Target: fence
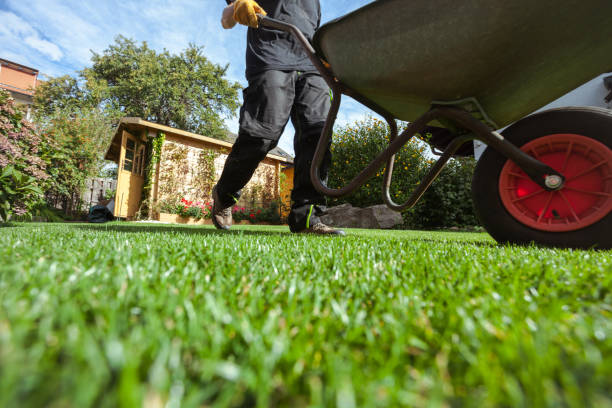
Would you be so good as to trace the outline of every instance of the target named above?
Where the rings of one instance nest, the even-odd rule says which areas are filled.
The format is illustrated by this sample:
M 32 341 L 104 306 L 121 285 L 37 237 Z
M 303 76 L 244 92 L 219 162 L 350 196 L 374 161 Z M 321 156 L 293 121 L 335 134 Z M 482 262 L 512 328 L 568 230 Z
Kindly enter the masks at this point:
M 91 206 L 99 204 L 105 197 L 107 190 L 116 191 L 117 180 L 112 178 L 91 178 L 93 179 L 88 179 L 81 195 L 81 208 L 85 209 L 89 209 Z

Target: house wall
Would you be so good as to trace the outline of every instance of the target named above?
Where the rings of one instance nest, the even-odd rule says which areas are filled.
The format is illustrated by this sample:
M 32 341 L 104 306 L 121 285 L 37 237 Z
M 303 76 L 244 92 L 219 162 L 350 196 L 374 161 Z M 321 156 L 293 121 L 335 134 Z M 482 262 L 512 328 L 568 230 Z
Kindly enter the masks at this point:
M 293 188 L 294 172 L 294 167 L 293 166 L 285 168 L 281 171 L 280 193 L 281 201 L 281 216 L 285 217 L 289 215 L 291 204 L 291 192 Z
M 167 134 L 161 155 L 157 191 L 157 207 L 162 206 L 167 203 L 177 202 L 182 198 L 195 202 L 212 203 L 211 191 L 221 174 L 230 149 L 219 146 Z M 279 175 L 278 162 L 270 159 L 265 159 L 259 166 L 249 183 L 245 187 L 237 205 L 248 209 L 266 206 L 271 202 L 279 200 Z
M 31 114 L 32 95 L 37 84 L 38 71 L 27 68 L 4 60 L 0 60 L 0 88 L 9 91 L 17 104 L 26 106 L 26 119 L 30 120 Z
M 2 65 L 0 68 L 0 84 L 2 84 L 5 89 L 19 92 L 31 95 L 36 85 L 36 75 L 32 73 L 18 70 L 6 65 Z

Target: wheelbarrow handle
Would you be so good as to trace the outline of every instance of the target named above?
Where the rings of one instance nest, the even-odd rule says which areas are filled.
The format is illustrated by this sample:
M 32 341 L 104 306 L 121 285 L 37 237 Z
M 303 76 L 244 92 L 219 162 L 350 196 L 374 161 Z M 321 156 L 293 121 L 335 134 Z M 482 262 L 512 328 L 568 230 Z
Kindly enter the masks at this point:
M 311 44 L 304 34 L 294 25 L 275 19 L 266 16 L 261 14 L 257 14 L 258 22 L 260 27 L 272 28 L 292 34 L 303 47 L 308 57 L 327 83 L 330 88 L 332 88 L 335 81 L 333 75 L 325 66 L 321 60 L 317 55 L 316 52 Z

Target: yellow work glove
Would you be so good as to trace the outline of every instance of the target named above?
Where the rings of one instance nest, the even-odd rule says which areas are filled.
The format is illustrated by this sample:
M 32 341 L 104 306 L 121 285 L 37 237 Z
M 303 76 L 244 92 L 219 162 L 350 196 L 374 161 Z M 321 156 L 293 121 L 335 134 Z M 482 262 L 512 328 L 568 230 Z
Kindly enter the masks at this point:
M 236 0 L 234 3 L 234 12 L 233 17 L 235 21 L 241 24 L 256 28 L 258 27 L 258 20 L 256 14 L 266 15 L 266 11 L 253 0 Z

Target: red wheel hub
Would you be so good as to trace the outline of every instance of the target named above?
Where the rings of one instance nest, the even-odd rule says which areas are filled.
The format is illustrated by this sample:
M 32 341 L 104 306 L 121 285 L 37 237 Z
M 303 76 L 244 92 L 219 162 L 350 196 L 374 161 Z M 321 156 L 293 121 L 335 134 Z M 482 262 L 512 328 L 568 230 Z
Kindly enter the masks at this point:
M 612 209 L 612 150 L 602 143 L 589 137 L 575 134 L 552 134 L 534 140 L 522 146 L 521 150 L 551 167 L 565 177 L 565 183 L 561 189 L 554 191 L 547 191 L 534 182 L 512 161 L 508 160 L 502 169 L 499 180 L 499 193 L 504 207 L 514 218 L 525 225 L 538 230 L 553 232 L 573 231 L 592 225 L 609 214 Z

